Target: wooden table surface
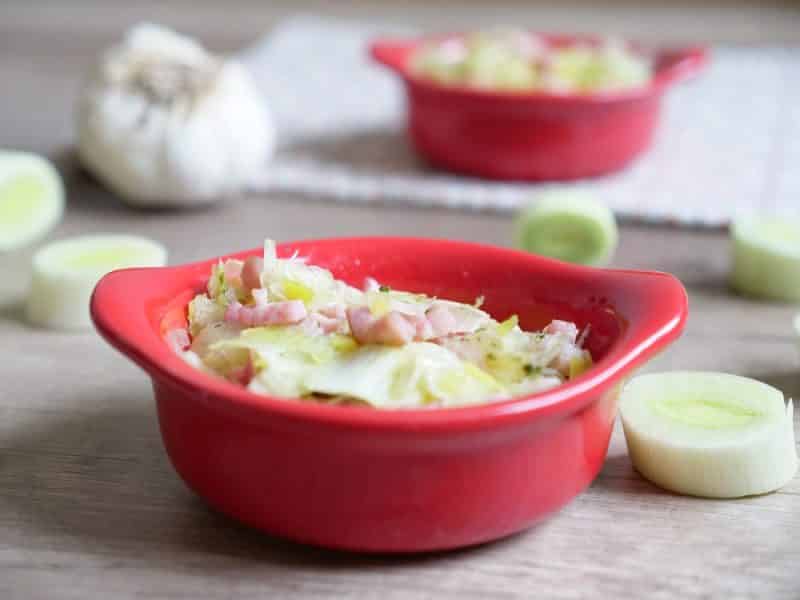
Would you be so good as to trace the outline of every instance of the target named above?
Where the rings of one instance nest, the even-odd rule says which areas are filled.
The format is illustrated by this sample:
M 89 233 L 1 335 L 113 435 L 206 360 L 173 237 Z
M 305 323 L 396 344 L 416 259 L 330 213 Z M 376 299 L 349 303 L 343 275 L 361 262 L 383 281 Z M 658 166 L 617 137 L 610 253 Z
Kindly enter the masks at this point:
M 620 430 L 615 431 L 606 466 L 590 489 L 545 523 L 511 539 L 464 551 L 403 558 L 348 555 L 299 546 L 252 532 L 207 509 L 176 477 L 161 446 L 148 379 L 93 333 L 68 334 L 30 329 L 20 318 L 31 250 L 0 257 L 0 599 L 75 598 L 460 598 L 800 598 L 800 477 L 775 494 L 733 501 L 711 501 L 672 496 L 643 481 L 631 468 Z M 141 17 L 165 22 L 202 36 L 215 48 L 234 49 L 252 40 L 293 7 L 290 3 L 236 2 L 109 3 L 5 0 L 0 7 L 0 146 L 58 154 L 72 141 L 72 106 L 80 75 L 91 55 Z M 359 234 L 411 234 L 509 244 L 508 218 L 433 210 L 331 205 L 310 198 L 248 197 L 199 214 L 132 212 L 81 174 L 69 174 L 69 210 L 56 236 L 95 231 L 132 231 L 164 241 L 175 264 L 257 244 L 266 234 L 280 239 Z M 793 307 L 756 303 L 730 295 L 725 285 L 729 251 L 724 233 L 624 226 L 615 266 L 667 270 L 681 278 L 690 292 L 691 316 L 684 337 L 648 367 L 655 370 L 686 368 L 724 370 L 758 378 L 800 396 L 800 365 L 790 326 Z M 606 11 L 575 1 L 548 8 L 529 3 L 463 3 L 451 22 L 460 25 L 525 19 L 552 28 L 598 28 L 670 38 L 704 37 L 724 41 L 798 43 L 800 34 L 797 5 L 731 2 L 690 10 L 688 4 L 618 2 Z M 334 10 L 336 14 L 444 26 L 453 3 L 417 0 L 401 5 L 352 0 L 332 4 L 319 1 L 301 5 L 308 10 Z

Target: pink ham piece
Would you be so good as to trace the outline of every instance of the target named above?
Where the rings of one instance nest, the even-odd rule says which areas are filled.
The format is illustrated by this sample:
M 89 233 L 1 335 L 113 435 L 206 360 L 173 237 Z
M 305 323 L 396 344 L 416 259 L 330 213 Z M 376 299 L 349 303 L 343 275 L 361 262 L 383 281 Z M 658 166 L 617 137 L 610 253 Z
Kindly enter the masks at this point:
M 341 304 L 330 304 L 316 311 L 309 313 L 307 317 L 301 324 L 303 330 L 306 335 L 315 336 L 336 333 L 346 334 L 349 333 L 349 327 L 346 315 L 345 305 Z M 254 297 L 260 290 L 253 290 Z
M 353 337 L 361 344 L 378 344 L 399 346 L 407 344 L 414 339 L 417 331 L 416 325 L 403 315 L 395 311 L 390 312 L 379 318 L 374 317 L 368 307 L 352 307 L 347 309 L 347 317 Z
M 348 321 L 354 338 L 361 344 L 371 344 L 401 345 L 414 341 L 422 341 L 440 338 L 464 331 L 453 314 L 446 306 L 434 305 L 423 315 L 406 314 L 398 311 L 391 311 L 382 317 L 378 318 L 374 317 L 367 307 L 350 308 L 347 312 Z
M 257 256 L 250 256 L 245 260 L 241 270 L 241 278 L 242 284 L 248 291 L 262 287 L 261 279 L 260 277 L 264 267 L 264 263 L 262 258 Z
M 330 304 L 310 314 L 307 319 L 310 331 L 313 335 L 337 333 L 347 333 L 349 328 L 344 304 Z
M 241 279 L 243 267 L 243 263 L 238 260 L 232 259 L 224 262 L 222 267 L 225 280 L 228 283 L 235 286 L 239 286 L 242 281 Z
M 582 357 L 584 352 L 581 347 L 583 340 L 577 341 L 578 335 L 578 330 L 576 325 L 570 322 L 558 320 L 554 320 L 543 329 L 544 333 L 552 335 L 559 334 L 566 337 L 570 343 L 565 345 L 559 354 L 547 365 L 557 370 L 564 376 L 568 376 L 570 371 L 572 360 Z
M 338 332 L 342 323 L 339 319 L 328 317 L 319 313 L 314 313 L 308 317 L 313 320 L 318 326 L 323 334 L 328 334 Z
M 554 320 L 543 329 L 544 333 L 549 334 L 559 334 L 567 336 L 573 343 L 576 339 L 578 334 L 578 329 L 574 323 L 560 320 Z
M 311 330 L 316 334 L 344 333 L 343 329 L 346 321 L 331 317 L 326 316 L 318 312 L 314 312 L 309 315 L 307 319 L 311 326 Z
M 224 317 L 226 322 L 232 322 L 247 326 L 280 325 L 286 325 L 298 323 L 304 320 L 308 314 L 304 303 L 299 300 L 277 302 L 268 304 L 260 303 L 254 306 L 244 306 L 236 300 L 228 306 Z
M 342 320 L 346 319 L 346 308 L 344 304 L 330 304 L 326 306 L 321 308 L 317 311 L 322 315 L 326 317 L 335 319 Z

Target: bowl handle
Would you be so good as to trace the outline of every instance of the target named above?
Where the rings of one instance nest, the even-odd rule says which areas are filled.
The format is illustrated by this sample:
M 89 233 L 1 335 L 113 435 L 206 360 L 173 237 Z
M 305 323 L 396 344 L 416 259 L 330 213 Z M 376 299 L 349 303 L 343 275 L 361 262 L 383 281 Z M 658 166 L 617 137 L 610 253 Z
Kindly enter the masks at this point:
M 656 69 L 657 73 L 656 78 L 657 82 L 662 85 L 671 85 L 692 78 L 704 69 L 710 59 L 710 52 L 706 46 L 688 46 L 683 48 L 665 51 L 658 57 Z
M 596 285 L 628 319 L 620 341 L 610 352 L 616 357 L 618 369 L 635 367 L 643 363 L 682 333 L 688 317 L 688 295 L 682 283 L 673 275 L 660 272 L 614 269 L 598 271 Z
M 375 40 L 370 44 L 369 51 L 373 59 L 395 71 L 403 73 L 406 69 L 407 59 L 414 45 L 411 41 L 400 39 L 383 38 Z
M 177 357 L 163 340 L 165 324 L 161 307 L 177 294 L 179 289 L 188 287 L 185 283 L 174 285 L 178 274 L 186 270 L 178 267 L 156 267 L 152 268 L 135 268 L 113 271 L 102 278 L 95 288 L 90 302 L 90 313 L 96 329 L 110 344 L 149 372 L 154 363 L 161 363 Z

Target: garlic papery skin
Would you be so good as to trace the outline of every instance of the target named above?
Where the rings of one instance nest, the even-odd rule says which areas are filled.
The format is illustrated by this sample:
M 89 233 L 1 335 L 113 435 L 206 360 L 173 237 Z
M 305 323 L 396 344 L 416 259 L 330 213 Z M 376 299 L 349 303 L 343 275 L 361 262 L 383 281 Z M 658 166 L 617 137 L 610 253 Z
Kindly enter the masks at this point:
M 80 99 L 77 116 L 78 153 L 84 166 L 128 203 L 140 206 L 187 206 L 208 204 L 237 192 L 261 170 L 274 152 L 275 130 L 265 104 L 249 72 L 239 63 L 210 54 L 194 41 L 158 25 L 142 24 L 130 30 L 122 42 L 106 51 L 90 74 Z

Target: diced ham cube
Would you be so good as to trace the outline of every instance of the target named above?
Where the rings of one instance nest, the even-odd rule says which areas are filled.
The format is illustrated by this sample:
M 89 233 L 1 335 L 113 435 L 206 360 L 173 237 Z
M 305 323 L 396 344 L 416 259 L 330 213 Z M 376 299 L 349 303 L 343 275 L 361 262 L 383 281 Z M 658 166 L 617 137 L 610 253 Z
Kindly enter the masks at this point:
M 304 320 L 308 314 L 304 303 L 298 299 L 293 301 L 278 302 L 253 306 L 244 306 L 238 302 L 232 302 L 228 307 L 225 314 L 225 321 L 232 322 L 248 326 L 279 325 L 286 325 L 298 323 Z
M 243 262 L 235 259 L 231 259 L 224 262 L 222 268 L 224 277 L 227 283 L 238 287 L 241 283 L 241 278 L 243 267 Z
M 262 258 L 257 256 L 250 256 L 245 260 L 241 270 L 241 279 L 243 287 L 249 290 L 257 289 L 262 287 L 261 278 L 261 274 L 264 267 L 264 263 Z
M 397 346 L 407 344 L 415 338 L 417 327 L 399 312 L 392 311 L 381 317 L 375 318 L 367 307 L 352 307 L 347 310 L 347 317 L 353 337 L 361 344 L 374 344 L 393 345 Z
M 573 343 L 576 339 L 578 334 L 578 330 L 575 324 L 571 322 L 559 320 L 554 320 L 543 329 L 544 333 L 549 334 L 557 334 L 566 335 Z

